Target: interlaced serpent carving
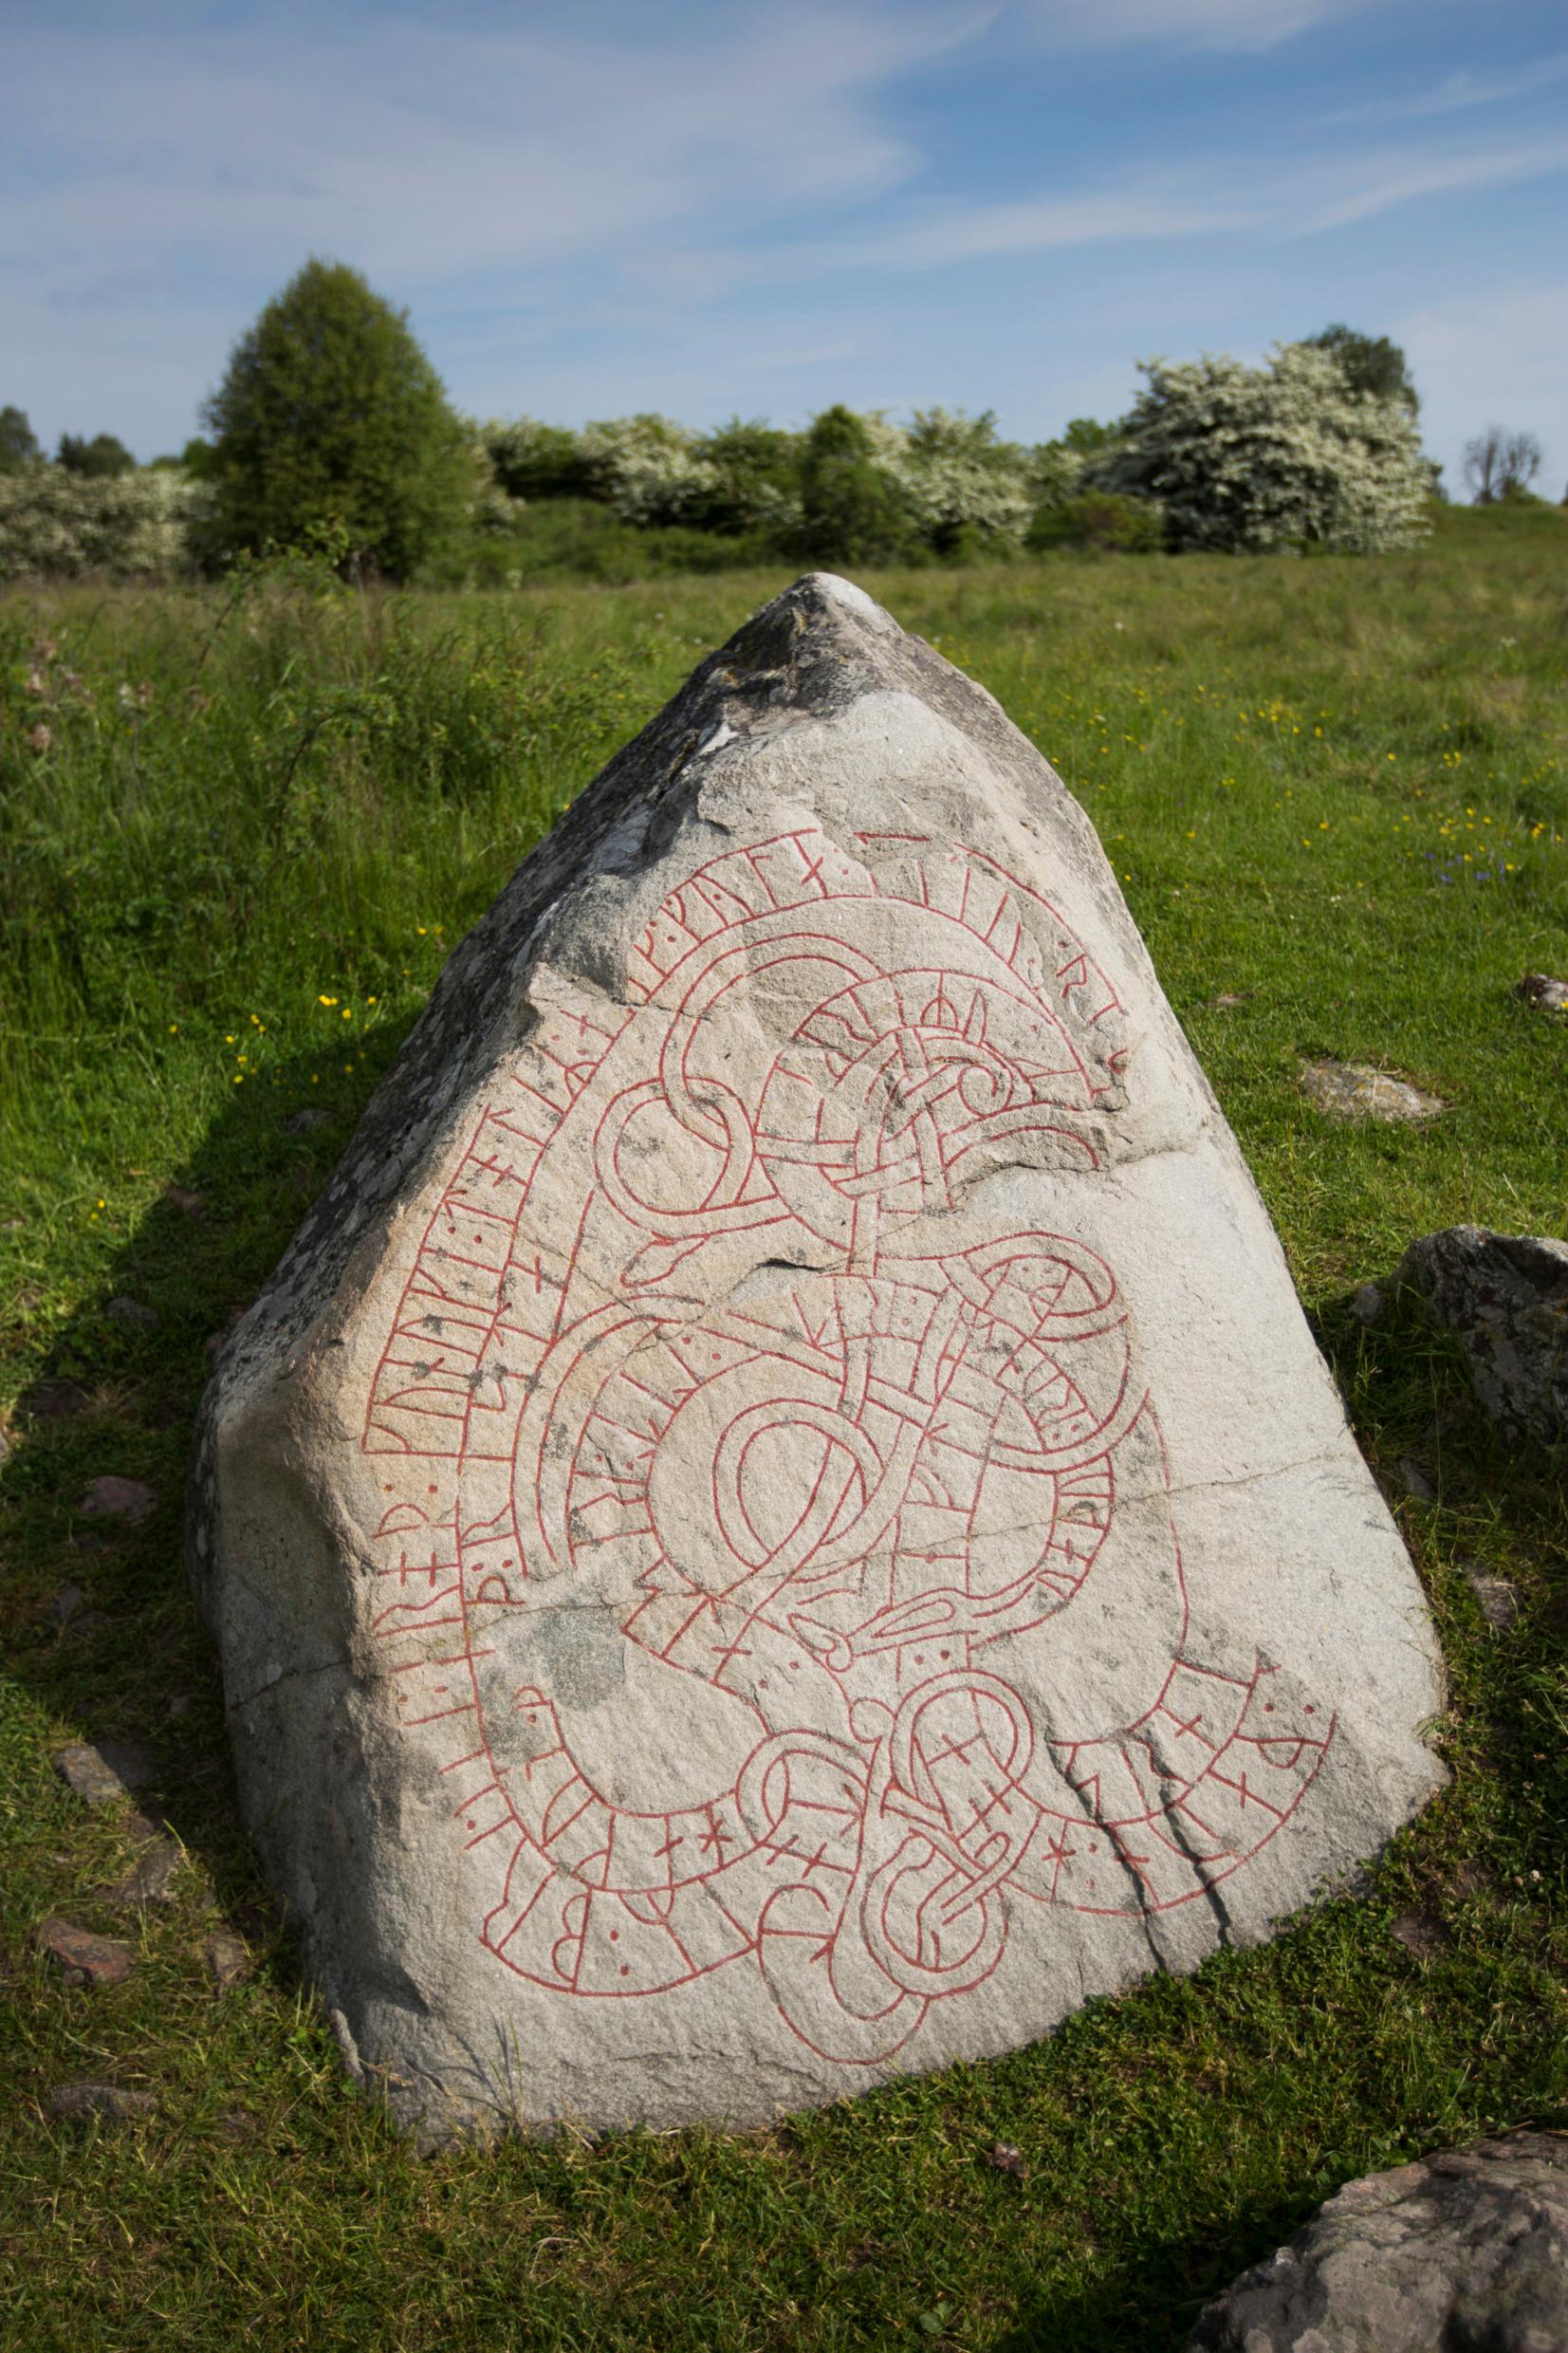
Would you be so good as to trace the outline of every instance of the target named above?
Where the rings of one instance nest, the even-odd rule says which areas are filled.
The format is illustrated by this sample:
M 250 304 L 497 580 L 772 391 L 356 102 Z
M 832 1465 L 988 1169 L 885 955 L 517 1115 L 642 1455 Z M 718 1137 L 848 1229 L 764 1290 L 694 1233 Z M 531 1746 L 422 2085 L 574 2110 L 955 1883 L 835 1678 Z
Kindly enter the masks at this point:
M 409 1723 L 451 1719 L 453 1807 L 489 1894 L 480 1934 L 502 1965 L 566 1996 L 648 1997 L 725 1967 L 756 1967 L 794 2034 L 829 2060 L 875 2064 L 901 2047 L 935 2002 L 968 1995 L 999 1965 L 1020 1903 L 1144 1915 L 1201 1898 L 1280 1830 L 1317 1774 L 1334 1728 L 1276 1667 L 1255 1658 L 1240 1673 L 1193 1657 L 1159 1430 L 1114 1269 L 1080 1237 L 987 1223 L 972 1206 L 987 1171 L 1098 1168 L 1126 1093 L 1122 1010 L 1109 982 L 1047 902 L 962 846 L 881 835 L 842 848 L 802 830 L 716 858 L 670 897 L 638 943 L 625 1006 L 563 993 L 486 1114 L 422 1241 L 369 1402 L 362 1446 L 384 1466 L 380 1619 Z

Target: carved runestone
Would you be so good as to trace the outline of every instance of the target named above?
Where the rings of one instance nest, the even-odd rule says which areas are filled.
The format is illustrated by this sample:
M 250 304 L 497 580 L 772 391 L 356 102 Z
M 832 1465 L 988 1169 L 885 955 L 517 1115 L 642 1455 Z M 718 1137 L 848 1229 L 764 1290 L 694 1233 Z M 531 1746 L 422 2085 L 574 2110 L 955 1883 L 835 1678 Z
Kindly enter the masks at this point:
M 1088 1998 L 1250 1940 L 1380 1847 L 1443 1777 L 1420 1734 L 1440 1702 L 1436 1650 L 1413 1571 L 1352 1439 L 1240 1153 L 1168 1007 L 1090 824 L 994 702 L 845 582 L 814 576 L 758 614 L 585 791 L 459 949 L 322 1198 L 223 1353 L 208 1396 L 192 1512 L 193 1576 L 221 1657 L 244 1810 L 356 2066 L 427 2137 L 488 2120 L 742 2123 L 1038 2037 Z

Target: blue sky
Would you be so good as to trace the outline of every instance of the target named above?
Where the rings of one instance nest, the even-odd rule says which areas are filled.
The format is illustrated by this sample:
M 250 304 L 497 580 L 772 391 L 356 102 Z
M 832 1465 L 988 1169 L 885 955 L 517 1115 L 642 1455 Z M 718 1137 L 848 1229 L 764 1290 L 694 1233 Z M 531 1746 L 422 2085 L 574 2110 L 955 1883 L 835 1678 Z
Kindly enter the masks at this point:
M 310 252 L 352 262 L 402 306 L 464 412 L 575 421 L 655 407 L 700 425 L 738 413 L 800 422 L 822 405 L 993 407 L 1009 435 L 1044 438 L 1076 414 L 1116 415 L 1134 390 L 1136 359 L 1226 349 L 1249 357 L 1338 318 L 1405 343 L 1421 396 L 1428 446 L 1456 480 L 1463 441 L 1493 420 L 1538 434 L 1553 497 L 1568 479 L 1568 17 L 1553 0 L 420 0 L 391 6 L 6 0 L 7 134 L 0 158 L 0 399 L 27 408 L 41 439 L 109 429 L 146 457 L 183 441 L 237 334 Z

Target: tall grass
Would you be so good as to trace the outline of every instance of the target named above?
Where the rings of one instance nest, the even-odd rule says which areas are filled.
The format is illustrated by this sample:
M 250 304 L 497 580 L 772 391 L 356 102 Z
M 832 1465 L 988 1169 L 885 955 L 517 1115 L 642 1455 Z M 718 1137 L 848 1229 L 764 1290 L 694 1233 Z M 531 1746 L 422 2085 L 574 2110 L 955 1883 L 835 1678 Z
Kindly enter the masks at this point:
M 1545 510 L 1453 517 L 1423 554 L 1374 562 L 1110 559 L 882 575 L 866 584 L 996 693 L 1091 811 L 1171 997 L 1257 1171 L 1364 1445 L 1394 1494 L 1442 1634 L 1452 1687 L 1440 1735 L 1456 1778 L 1357 1899 L 1329 1903 L 1271 1945 L 1091 2009 L 1044 2045 L 738 2140 L 704 2134 L 458 2152 L 422 2161 L 354 2094 L 236 1828 L 217 1682 L 178 1570 L 181 1480 L 210 1340 L 266 1276 L 458 937 L 553 814 L 783 574 L 473 593 L 351 594 L 302 565 L 203 593 L 11 592 L 0 600 L 0 2343 L 21 2348 L 442 2348 L 950 2347 L 1174 2350 L 1203 2297 L 1351 2175 L 1489 2127 L 1568 2121 L 1568 1516 L 1552 1465 L 1503 1448 L 1475 1413 L 1452 1349 L 1393 1318 L 1364 1330 L 1344 1303 L 1417 1232 L 1465 1217 L 1526 1232 L 1568 1225 L 1568 1033 L 1513 994 L 1526 969 L 1568 973 L 1568 519 Z M 164 1758 L 157 1795 L 190 1856 L 170 1903 L 127 1919 L 101 1892 L 138 1851 L 121 1814 L 86 1814 L 49 1769 L 67 1737 L 144 1735 Z M 1300 1059 L 1324 1051 L 1403 1068 L 1450 1106 L 1420 1130 L 1332 1126 L 1300 1097 Z M 29 1941 L 54 1910 L 133 1938 L 136 1972 L 100 1994 L 65 1986 Z M 86 2076 L 154 2094 L 149 2121 L 83 2127 L 52 2117 L 50 2087 Z M 78 1509 L 105 1472 L 148 1484 L 150 1516 L 120 1529 Z M 249 1945 L 249 1982 L 217 1997 L 201 1949 L 221 1923 Z M 1483 1569 L 1515 1586 L 1516 1622 L 1489 1627 L 1469 1583 Z M 1024 2151 L 1026 2181 L 987 2161 L 997 2140 Z

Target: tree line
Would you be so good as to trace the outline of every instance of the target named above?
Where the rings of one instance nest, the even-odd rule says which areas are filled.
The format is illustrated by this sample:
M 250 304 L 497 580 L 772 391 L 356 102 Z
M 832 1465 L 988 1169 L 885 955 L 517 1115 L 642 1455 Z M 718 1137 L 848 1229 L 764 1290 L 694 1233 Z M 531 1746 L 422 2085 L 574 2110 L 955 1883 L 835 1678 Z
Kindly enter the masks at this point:
M 1227 357 L 1142 363 L 1143 389 L 1120 420 L 1076 419 L 1052 440 L 1029 446 L 1004 439 L 991 414 L 918 410 L 908 424 L 835 403 L 798 431 L 741 418 L 701 433 L 652 413 L 569 429 L 527 417 L 482 422 L 457 417 L 407 320 L 350 268 L 312 259 L 243 334 L 185 450 L 141 470 L 115 435 L 63 436 L 50 463 L 18 408 L 0 409 L 0 571 L 82 568 L 120 537 L 122 568 L 222 567 L 242 553 L 295 546 L 329 531 L 347 569 L 406 581 L 467 542 L 504 551 L 541 506 L 602 510 L 633 532 L 660 534 L 680 554 L 839 565 L 948 559 L 1074 545 L 1123 549 L 1380 551 L 1413 546 L 1428 528 L 1438 472 L 1420 451 L 1418 397 L 1400 347 L 1340 324 L 1276 348 L 1259 368 Z M 1528 495 L 1542 460 L 1533 435 L 1492 428 L 1467 451 L 1467 483 L 1481 504 Z

